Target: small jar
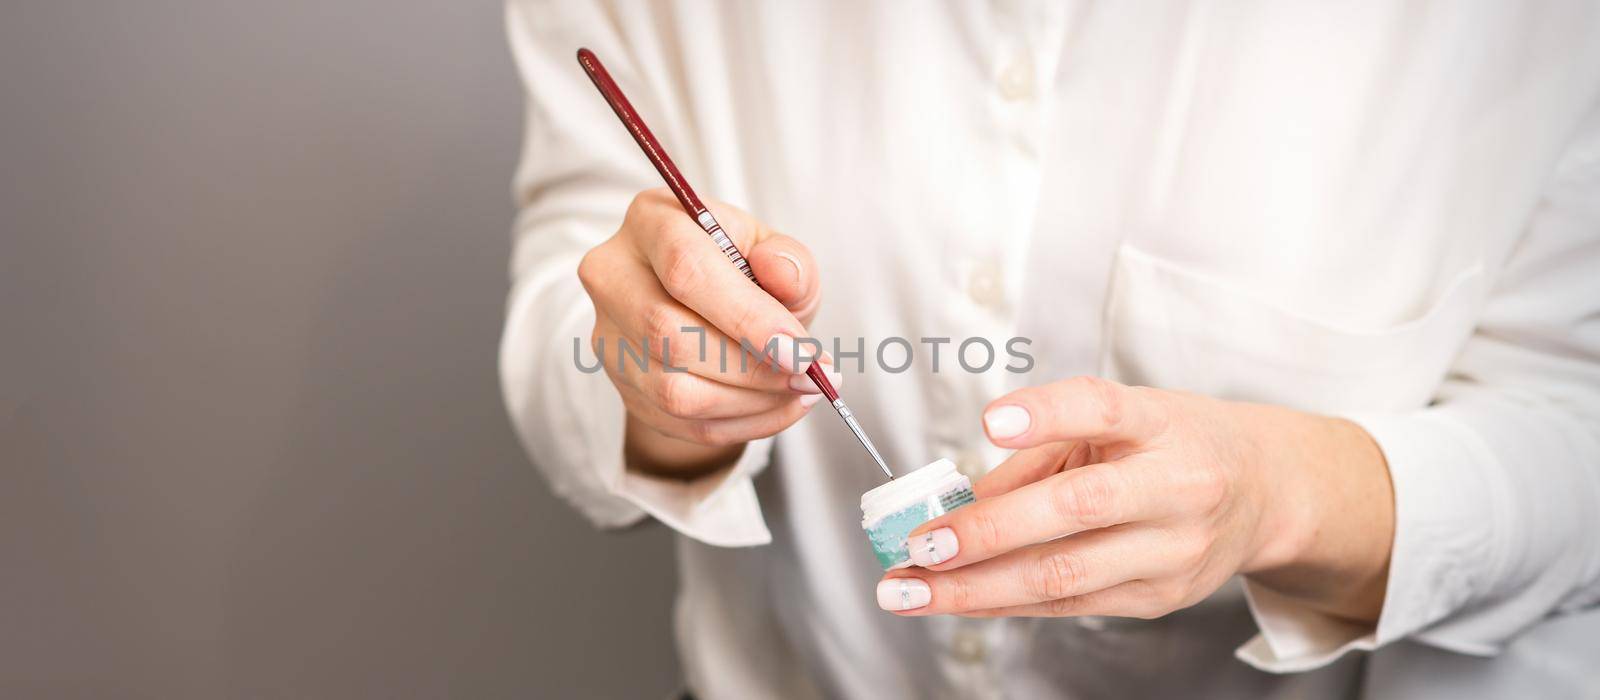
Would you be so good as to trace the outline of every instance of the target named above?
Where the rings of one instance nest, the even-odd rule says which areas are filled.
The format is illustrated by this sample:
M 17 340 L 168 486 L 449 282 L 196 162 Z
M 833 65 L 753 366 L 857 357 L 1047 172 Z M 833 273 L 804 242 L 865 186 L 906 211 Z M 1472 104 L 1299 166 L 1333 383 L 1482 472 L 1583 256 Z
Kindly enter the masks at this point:
M 900 568 L 911 565 L 906 540 L 911 531 L 926 522 L 975 500 L 970 480 L 958 471 L 955 464 L 949 459 L 940 459 L 911 473 L 894 479 L 863 494 L 861 501 L 863 516 L 862 526 L 881 566 L 886 570 Z

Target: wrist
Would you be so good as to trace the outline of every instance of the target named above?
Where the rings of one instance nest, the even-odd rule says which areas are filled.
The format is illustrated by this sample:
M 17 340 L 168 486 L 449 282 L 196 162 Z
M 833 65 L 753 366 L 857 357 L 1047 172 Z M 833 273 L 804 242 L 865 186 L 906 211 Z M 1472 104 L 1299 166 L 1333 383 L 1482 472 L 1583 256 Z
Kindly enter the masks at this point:
M 744 452 L 745 443 L 728 446 L 707 446 L 672 437 L 656 430 L 629 414 L 626 420 L 623 449 L 625 469 L 653 476 L 689 481 L 713 473 L 734 464 Z
M 1271 446 L 1265 450 L 1268 473 L 1284 475 L 1274 504 L 1277 531 L 1254 570 L 1246 571 L 1255 582 L 1330 614 L 1360 621 L 1375 621 L 1382 607 L 1394 527 L 1393 493 L 1384 456 L 1373 439 L 1359 426 L 1344 419 L 1279 409 L 1290 415 L 1272 431 Z
M 1318 469 L 1312 467 L 1329 427 L 1321 423 L 1325 418 L 1281 407 L 1252 404 L 1238 404 L 1245 413 L 1244 422 L 1249 426 L 1247 459 L 1253 460 L 1253 470 L 1263 480 L 1261 530 L 1254 555 L 1246 561 L 1242 573 L 1251 574 L 1284 570 L 1303 565 L 1315 556 L 1317 533 L 1329 506 L 1324 496 Z

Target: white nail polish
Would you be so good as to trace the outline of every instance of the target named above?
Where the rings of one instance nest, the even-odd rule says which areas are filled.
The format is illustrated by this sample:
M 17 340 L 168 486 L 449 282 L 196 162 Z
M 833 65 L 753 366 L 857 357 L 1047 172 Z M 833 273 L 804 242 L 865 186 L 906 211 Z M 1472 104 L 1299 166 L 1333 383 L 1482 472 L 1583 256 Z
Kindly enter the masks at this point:
M 923 607 L 931 603 L 931 590 L 924 580 L 912 578 L 894 578 L 880 581 L 876 590 L 877 601 L 881 609 L 889 611 L 904 611 Z
M 775 363 L 780 370 L 796 375 L 803 374 L 809 368 L 809 363 L 798 363 L 796 355 L 798 348 L 797 340 L 789 335 L 780 333 L 773 335 L 762 349 L 771 348 L 772 352 L 770 361 Z
M 1031 426 L 1031 417 L 1028 411 L 1023 407 L 1014 405 L 1007 405 L 992 409 L 985 414 L 984 422 L 990 438 L 1003 439 L 1018 436 L 1028 431 Z
M 809 409 L 816 404 L 822 398 L 820 393 L 814 393 L 802 396 L 800 402 L 803 408 Z
M 959 552 L 959 545 L 953 529 L 947 527 L 937 529 L 912 538 L 908 545 L 909 558 L 915 565 L 925 567 L 937 565 L 953 558 Z
M 820 394 L 820 390 L 811 379 L 808 374 L 791 375 L 788 380 L 788 385 L 791 390 L 805 394 Z

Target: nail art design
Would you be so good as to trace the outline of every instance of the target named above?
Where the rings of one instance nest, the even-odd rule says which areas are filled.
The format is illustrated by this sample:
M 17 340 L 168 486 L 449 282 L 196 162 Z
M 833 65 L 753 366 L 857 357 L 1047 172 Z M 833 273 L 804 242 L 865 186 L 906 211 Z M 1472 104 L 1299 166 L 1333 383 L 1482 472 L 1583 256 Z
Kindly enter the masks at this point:
M 913 578 L 898 578 L 881 580 L 876 589 L 876 596 L 879 607 L 884 610 L 898 612 L 917 609 L 928 605 L 931 600 L 931 589 L 924 580 Z
M 952 528 L 946 527 L 930 531 L 918 537 L 914 543 L 908 543 L 908 556 L 916 566 L 931 567 L 953 559 L 959 551 L 959 543 Z

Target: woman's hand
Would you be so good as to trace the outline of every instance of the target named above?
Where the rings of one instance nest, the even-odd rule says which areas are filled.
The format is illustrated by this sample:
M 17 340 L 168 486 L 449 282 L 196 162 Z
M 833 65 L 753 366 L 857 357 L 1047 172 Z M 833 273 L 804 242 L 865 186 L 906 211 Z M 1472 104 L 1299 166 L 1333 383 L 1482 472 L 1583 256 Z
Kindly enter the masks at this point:
M 804 244 L 776 232 L 737 208 L 706 201 L 764 285 L 751 285 L 664 188 L 637 194 L 616 234 L 586 253 L 577 272 L 594 306 L 596 319 L 590 342 L 627 409 L 624 453 L 629 469 L 688 479 L 732 463 L 750 440 L 775 434 L 800 419 L 821 397 L 805 373 L 814 347 L 796 343 L 820 305 L 820 285 L 815 262 Z M 753 358 L 741 351 L 742 345 L 772 351 L 772 357 Z M 836 387 L 843 379 L 829 371 Z M 824 354 L 817 360 L 827 365 L 832 361 Z
M 1033 616 L 1103 615 L 1154 618 L 1199 602 L 1236 573 L 1333 615 L 1373 621 L 1381 608 L 1393 528 L 1393 500 L 1386 464 L 1372 438 L 1352 422 L 1268 406 L 1239 403 L 1082 377 L 1011 393 L 988 406 L 984 423 L 992 443 L 1020 450 L 975 485 L 978 502 L 922 525 L 907 540 L 916 568 L 893 571 L 878 586 L 879 605 L 904 615 Z

